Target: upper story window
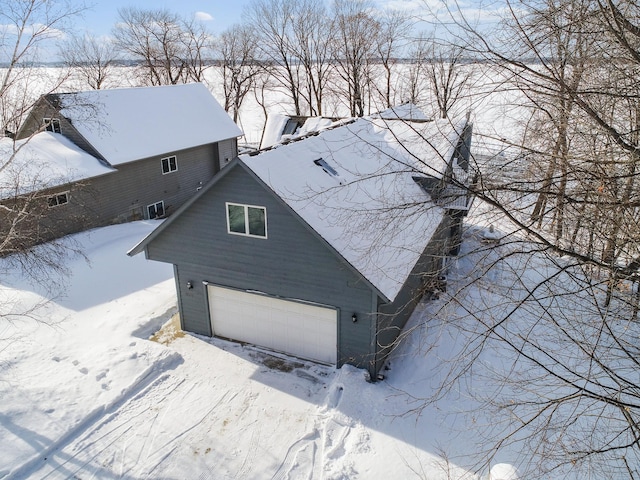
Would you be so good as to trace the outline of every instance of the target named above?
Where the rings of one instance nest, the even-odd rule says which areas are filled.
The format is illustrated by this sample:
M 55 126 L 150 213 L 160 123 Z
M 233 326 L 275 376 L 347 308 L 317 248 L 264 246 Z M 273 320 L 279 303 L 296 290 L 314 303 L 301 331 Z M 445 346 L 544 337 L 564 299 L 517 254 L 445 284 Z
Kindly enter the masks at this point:
M 226 203 L 228 233 L 232 234 L 256 237 L 263 238 L 267 238 L 266 211 L 265 207 L 247 205 L 230 203 Z
M 43 122 L 45 131 L 47 131 L 55 133 L 61 133 L 60 120 L 56 118 L 43 118 Z
M 177 171 L 177 159 L 175 155 L 174 156 L 166 157 L 161 159 L 162 171 L 163 175 L 166 174 L 176 171 Z
M 53 207 L 66 204 L 68 203 L 68 192 L 65 192 L 50 196 L 47 198 L 48 204 L 49 207 Z

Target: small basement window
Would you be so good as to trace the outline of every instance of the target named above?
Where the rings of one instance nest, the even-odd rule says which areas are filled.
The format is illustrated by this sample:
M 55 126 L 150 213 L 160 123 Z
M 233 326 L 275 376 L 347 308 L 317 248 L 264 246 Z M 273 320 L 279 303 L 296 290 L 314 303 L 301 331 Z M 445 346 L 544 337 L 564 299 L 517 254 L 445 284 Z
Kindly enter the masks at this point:
M 230 203 L 226 203 L 228 233 L 238 235 L 249 236 L 263 238 L 267 238 L 266 215 L 266 207 Z
M 174 156 L 166 157 L 161 159 L 162 171 L 163 175 L 166 174 L 176 171 L 177 171 L 177 159 L 175 155 Z
M 56 118 L 43 118 L 43 122 L 45 131 L 47 131 L 55 133 L 61 133 L 60 120 Z
M 147 206 L 148 214 L 148 218 L 151 219 L 160 218 L 164 216 L 165 214 L 164 202 L 162 201 L 161 201 Z
M 320 166 L 324 171 L 330 175 L 335 177 L 338 176 L 338 172 L 323 159 L 324 158 L 320 158 L 313 161 L 315 165 Z
M 48 202 L 48 206 L 50 207 L 54 207 L 66 204 L 68 203 L 68 192 L 65 192 L 50 196 L 49 196 L 47 200 Z

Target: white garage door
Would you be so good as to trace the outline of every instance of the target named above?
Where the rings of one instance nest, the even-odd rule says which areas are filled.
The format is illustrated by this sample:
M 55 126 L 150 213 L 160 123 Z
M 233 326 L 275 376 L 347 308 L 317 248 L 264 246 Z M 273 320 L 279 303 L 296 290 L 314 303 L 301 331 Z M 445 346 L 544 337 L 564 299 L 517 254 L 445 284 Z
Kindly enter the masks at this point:
M 337 359 L 337 309 L 330 308 L 274 298 L 264 295 L 245 292 L 216 286 L 208 285 L 208 296 L 213 334 L 219 336 L 250 343 L 303 358 L 336 365 Z

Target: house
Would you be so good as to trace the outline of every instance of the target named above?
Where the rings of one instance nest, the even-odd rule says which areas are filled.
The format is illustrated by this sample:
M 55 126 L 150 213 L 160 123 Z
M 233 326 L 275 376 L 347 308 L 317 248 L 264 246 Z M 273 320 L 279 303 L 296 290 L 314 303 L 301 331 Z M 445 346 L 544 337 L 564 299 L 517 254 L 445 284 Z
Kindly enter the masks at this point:
M 147 258 L 173 264 L 182 329 L 200 334 L 228 338 L 336 366 L 347 363 L 366 368 L 374 380 L 414 308 L 425 292 L 441 288 L 448 254 L 455 253 L 459 240 L 460 224 L 468 206 L 468 196 L 460 179 L 467 176 L 472 125 L 466 122 L 454 127 L 446 121 L 413 120 L 393 111 L 389 114 L 354 120 L 263 151 L 238 157 L 170 218 L 128 252 L 130 256 L 144 251 Z
M 82 224 L 86 212 L 74 209 L 70 212 L 66 207 L 70 198 L 75 197 L 75 186 L 102 176 L 112 175 L 117 171 L 73 144 L 68 138 L 49 132 L 41 132 L 34 135 L 29 139 L 14 141 L 10 138 L 0 138 L 0 158 L 3 166 L 0 170 L 0 207 L 0 226 L 1 252 L 5 254 L 22 251 L 43 240 L 58 237 L 59 225 L 70 223 Z
M 88 228 L 138 219 L 152 219 L 169 215 L 195 194 L 227 163 L 237 156 L 237 138 L 243 134 L 202 83 L 184 85 L 87 91 L 45 95 L 36 103 L 16 136 L 18 142 L 32 142 L 43 132 L 70 142 L 104 167 L 104 175 L 76 178 L 70 173 L 68 180 L 57 175 L 57 183 L 47 185 L 50 195 L 64 197 L 64 202 L 56 205 L 56 226 L 38 241 L 43 241 Z

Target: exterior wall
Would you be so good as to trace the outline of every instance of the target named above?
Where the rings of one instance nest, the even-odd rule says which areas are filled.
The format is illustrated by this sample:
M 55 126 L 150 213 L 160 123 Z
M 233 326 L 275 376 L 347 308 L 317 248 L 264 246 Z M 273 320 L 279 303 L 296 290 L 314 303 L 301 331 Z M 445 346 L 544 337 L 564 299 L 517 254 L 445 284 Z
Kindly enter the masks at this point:
M 450 215 L 445 215 L 431 240 L 394 301 L 388 304 L 380 303 L 378 308 L 377 345 L 377 352 L 375 366 L 375 372 L 379 371 L 396 343 L 397 339 L 416 306 L 425 293 L 431 288 L 438 276 L 443 274 L 443 261 L 451 249 L 450 233 L 454 220 Z
M 232 160 L 238 156 L 237 139 L 233 138 L 218 143 L 218 151 L 220 162 L 220 168 L 222 168 L 229 164 L 231 160 Z
M 183 329 L 201 334 L 212 335 L 208 312 L 205 282 L 235 288 L 260 291 L 271 295 L 314 302 L 337 307 L 339 311 L 338 332 L 338 366 L 347 363 L 371 369 L 374 361 L 373 351 L 375 316 L 370 314 L 375 307 L 375 295 L 368 284 L 343 262 L 278 199 L 238 163 L 218 178 L 216 184 L 181 214 L 157 237 L 151 240 L 146 248 L 147 258 L 174 264 Z M 267 210 L 267 239 L 227 234 L 226 210 L 225 202 L 262 206 Z M 187 280 L 193 283 L 193 289 L 186 288 Z M 354 312 L 359 320 L 352 322 Z
M 0 237 L 4 243 L 3 253 L 10 253 L 16 251 L 23 251 L 37 244 L 58 238 L 68 233 L 75 232 L 83 229 L 87 221 L 87 212 L 78 200 L 78 192 L 82 189 L 80 185 L 73 183 L 45 190 L 41 190 L 28 195 L 5 199 L 0 202 L 6 209 L 0 207 Z M 67 203 L 50 207 L 48 201 L 51 196 L 65 194 L 68 199 Z
M 88 181 L 79 200 L 83 203 L 91 220 L 91 227 L 96 226 L 148 218 L 147 206 L 163 200 L 165 212 L 168 216 L 195 194 L 217 172 L 217 158 L 215 144 L 200 147 L 189 149 L 119 165 L 116 172 L 92 179 Z M 161 158 L 173 155 L 177 157 L 177 171 L 162 174 Z
M 147 218 L 147 206 L 160 201 L 164 202 L 165 212 L 168 216 L 194 195 L 217 171 L 218 160 L 217 145 L 211 144 L 117 166 L 117 170 L 107 174 L 80 182 L 76 182 L 42 191 L 20 199 L 10 199 L 0 202 L 4 204 L 19 201 L 30 201 L 32 205 L 32 212 L 30 220 L 20 227 L 24 229 L 24 247 L 58 238 L 65 235 L 100 226 Z M 176 154 L 178 171 L 162 175 L 161 158 Z M 68 203 L 51 208 L 47 207 L 47 198 L 54 193 L 68 192 Z M 30 234 L 35 231 L 36 237 Z

